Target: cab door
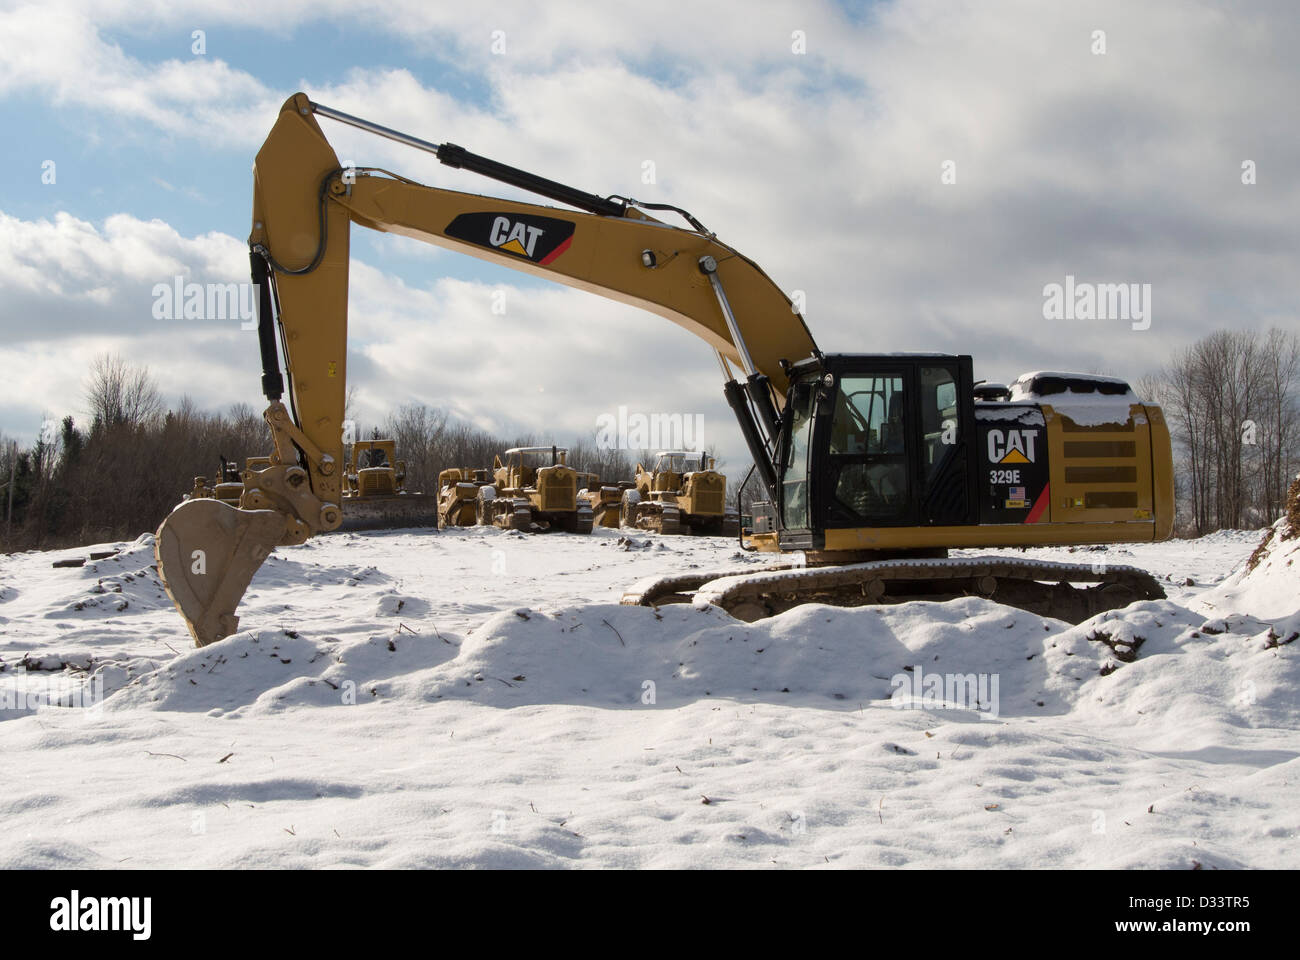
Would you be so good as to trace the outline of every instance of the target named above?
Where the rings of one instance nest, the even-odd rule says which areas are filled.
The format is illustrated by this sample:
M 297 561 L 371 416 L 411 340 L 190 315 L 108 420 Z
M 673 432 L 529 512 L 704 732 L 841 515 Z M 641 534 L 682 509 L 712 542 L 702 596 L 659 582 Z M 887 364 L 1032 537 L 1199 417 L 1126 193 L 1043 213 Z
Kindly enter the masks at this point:
M 970 438 L 974 435 L 969 358 L 940 356 L 902 359 L 865 357 L 862 366 L 840 371 L 833 398 L 819 404 L 817 448 L 825 450 L 824 466 L 814 502 L 827 528 L 948 525 L 973 522 Z
M 804 382 L 793 385 L 788 405 L 789 425 L 783 439 L 780 469 L 780 489 L 782 526 L 784 530 L 805 532 L 810 531 L 813 507 L 811 501 L 816 494 L 814 489 L 816 476 L 813 454 L 816 393 L 815 384 Z
M 826 528 L 912 525 L 917 521 L 916 480 L 913 464 L 917 449 L 911 400 L 913 390 L 911 369 L 905 364 L 884 363 L 842 373 L 838 378 L 834 398 L 824 420 L 826 467 L 819 486 Z
M 969 357 L 944 357 L 917 361 L 915 369 L 915 391 L 919 461 L 916 468 L 919 494 L 918 519 L 925 525 L 951 525 L 977 522 L 973 472 L 977 466 L 974 455 L 973 391 Z

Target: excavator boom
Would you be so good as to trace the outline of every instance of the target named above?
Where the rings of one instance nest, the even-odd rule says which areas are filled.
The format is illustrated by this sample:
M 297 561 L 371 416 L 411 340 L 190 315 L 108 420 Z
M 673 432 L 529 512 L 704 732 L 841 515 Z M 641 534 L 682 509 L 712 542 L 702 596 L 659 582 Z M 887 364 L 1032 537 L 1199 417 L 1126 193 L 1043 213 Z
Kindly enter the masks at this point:
M 236 630 L 235 607 L 269 549 L 337 528 L 341 522 L 350 224 L 414 238 L 642 308 L 671 320 L 705 340 L 718 354 L 732 407 L 745 414 L 747 441 L 765 463 L 764 476 L 772 482 L 772 428 L 787 384 L 786 367 L 817 354 L 817 346 L 790 301 L 756 264 L 719 240 L 683 211 L 689 230 L 660 222 L 629 199 L 599 197 L 470 153 L 455 144 L 436 145 L 316 104 L 301 92 L 287 100 L 256 158 L 250 257 L 254 282 L 259 288 L 259 338 L 268 421 L 275 449 L 268 468 L 251 476 L 237 512 L 221 513 L 209 506 L 181 504 L 158 530 L 158 569 L 199 646 Z M 429 187 L 375 168 L 343 168 L 316 121 L 322 115 L 435 154 L 441 161 L 580 208 L 573 210 Z M 744 388 L 730 378 L 731 364 L 747 374 Z

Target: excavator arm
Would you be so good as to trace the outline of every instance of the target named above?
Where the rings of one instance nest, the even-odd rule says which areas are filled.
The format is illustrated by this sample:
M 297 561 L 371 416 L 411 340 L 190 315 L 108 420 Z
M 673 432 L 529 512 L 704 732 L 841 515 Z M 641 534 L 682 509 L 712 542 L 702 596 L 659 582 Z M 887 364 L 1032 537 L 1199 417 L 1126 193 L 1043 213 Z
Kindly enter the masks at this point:
M 254 283 L 260 288 L 259 341 L 274 451 L 269 469 L 247 474 L 239 510 L 212 499 L 185 501 L 165 519 L 157 534 L 157 556 L 161 577 L 199 647 L 236 631 L 235 607 L 273 546 L 298 543 L 341 524 L 350 224 L 401 234 L 643 308 L 671 320 L 705 340 L 717 353 L 727 395 L 765 485 L 775 484 L 774 447 L 791 364 L 819 354 L 809 331 L 790 301 L 756 264 L 721 242 L 682 210 L 690 230 L 665 224 L 641 209 L 673 209 L 615 197 L 601 198 L 470 153 L 453 144 L 436 145 L 318 105 L 300 93 L 288 99 L 256 159 L 250 258 Z M 441 161 L 578 208 L 566 209 L 434 188 L 376 168 L 343 168 L 316 121 L 322 115 L 435 154 Z M 732 365 L 744 373 L 743 384 L 732 375 Z

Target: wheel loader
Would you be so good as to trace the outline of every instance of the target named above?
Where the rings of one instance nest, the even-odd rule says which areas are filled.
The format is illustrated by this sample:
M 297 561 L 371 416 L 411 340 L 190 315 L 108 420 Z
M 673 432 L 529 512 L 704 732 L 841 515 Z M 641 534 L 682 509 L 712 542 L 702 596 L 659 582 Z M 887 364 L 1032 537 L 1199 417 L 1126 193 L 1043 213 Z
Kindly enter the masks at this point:
M 736 568 L 666 577 L 627 590 L 622 602 L 650 604 L 692 599 L 752 619 L 809 601 L 856 604 L 980 595 L 1077 622 L 1092 613 L 1164 594 L 1149 573 L 1129 567 L 1049 563 L 995 556 L 948 557 L 949 549 L 1144 542 L 1168 539 L 1174 519 L 1171 437 L 1161 408 L 1138 399 L 1123 381 L 1050 371 L 1023 376 L 1002 400 L 976 399 L 970 355 L 823 352 L 787 294 L 755 263 L 679 206 L 587 192 L 446 143 L 428 141 L 325 106 L 299 92 L 285 102 L 255 161 L 249 262 L 258 300 L 258 336 L 273 462 L 244 487 L 238 509 L 214 499 L 186 500 L 163 521 L 156 539 L 158 567 L 168 591 L 199 646 L 226 637 L 238 628 L 237 606 L 256 571 L 274 546 L 297 544 L 342 525 L 350 229 L 352 224 L 414 238 L 645 309 L 695 334 L 712 350 L 765 499 L 754 507 L 753 545 L 773 555 L 769 569 Z M 560 204 L 555 206 L 428 186 L 377 167 L 343 167 L 320 127 L 322 119 L 341 123 L 431 154 L 442 163 Z
M 492 483 L 478 487 L 476 498 L 476 517 L 479 524 L 530 532 L 558 530 L 583 534 L 591 533 L 593 523 L 591 503 L 577 496 L 578 471 L 565 464 L 568 449 L 555 446 L 513 447 L 495 458 Z
M 659 451 L 651 469 L 637 463 L 634 485 L 622 493 L 621 521 L 623 526 L 666 534 L 738 535 L 738 517 L 725 511 L 726 477 L 716 471 L 714 459 L 700 453 L 685 451 Z

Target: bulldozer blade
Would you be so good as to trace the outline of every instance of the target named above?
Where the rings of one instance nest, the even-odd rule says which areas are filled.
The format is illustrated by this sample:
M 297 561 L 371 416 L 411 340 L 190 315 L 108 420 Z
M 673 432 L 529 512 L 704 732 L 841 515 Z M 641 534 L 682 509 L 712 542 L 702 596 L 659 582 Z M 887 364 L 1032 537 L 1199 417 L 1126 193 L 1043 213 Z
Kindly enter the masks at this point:
M 287 528 L 284 516 L 272 510 L 243 511 L 212 498 L 185 501 L 166 517 L 156 534 L 155 551 L 159 573 L 166 590 L 184 620 L 198 648 L 227 637 L 238 630 L 237 607 L 252 578 L 274 546 L 281 541 Z
M 342 502 L 343 521 L 339 528 L 339 532 L 352 532 L 376 529 L 388 529 L 430 527 L 437 526 L 438 498 L 432 495 L 405 493 L 386 497 L 367 497 L 345 498 Z

